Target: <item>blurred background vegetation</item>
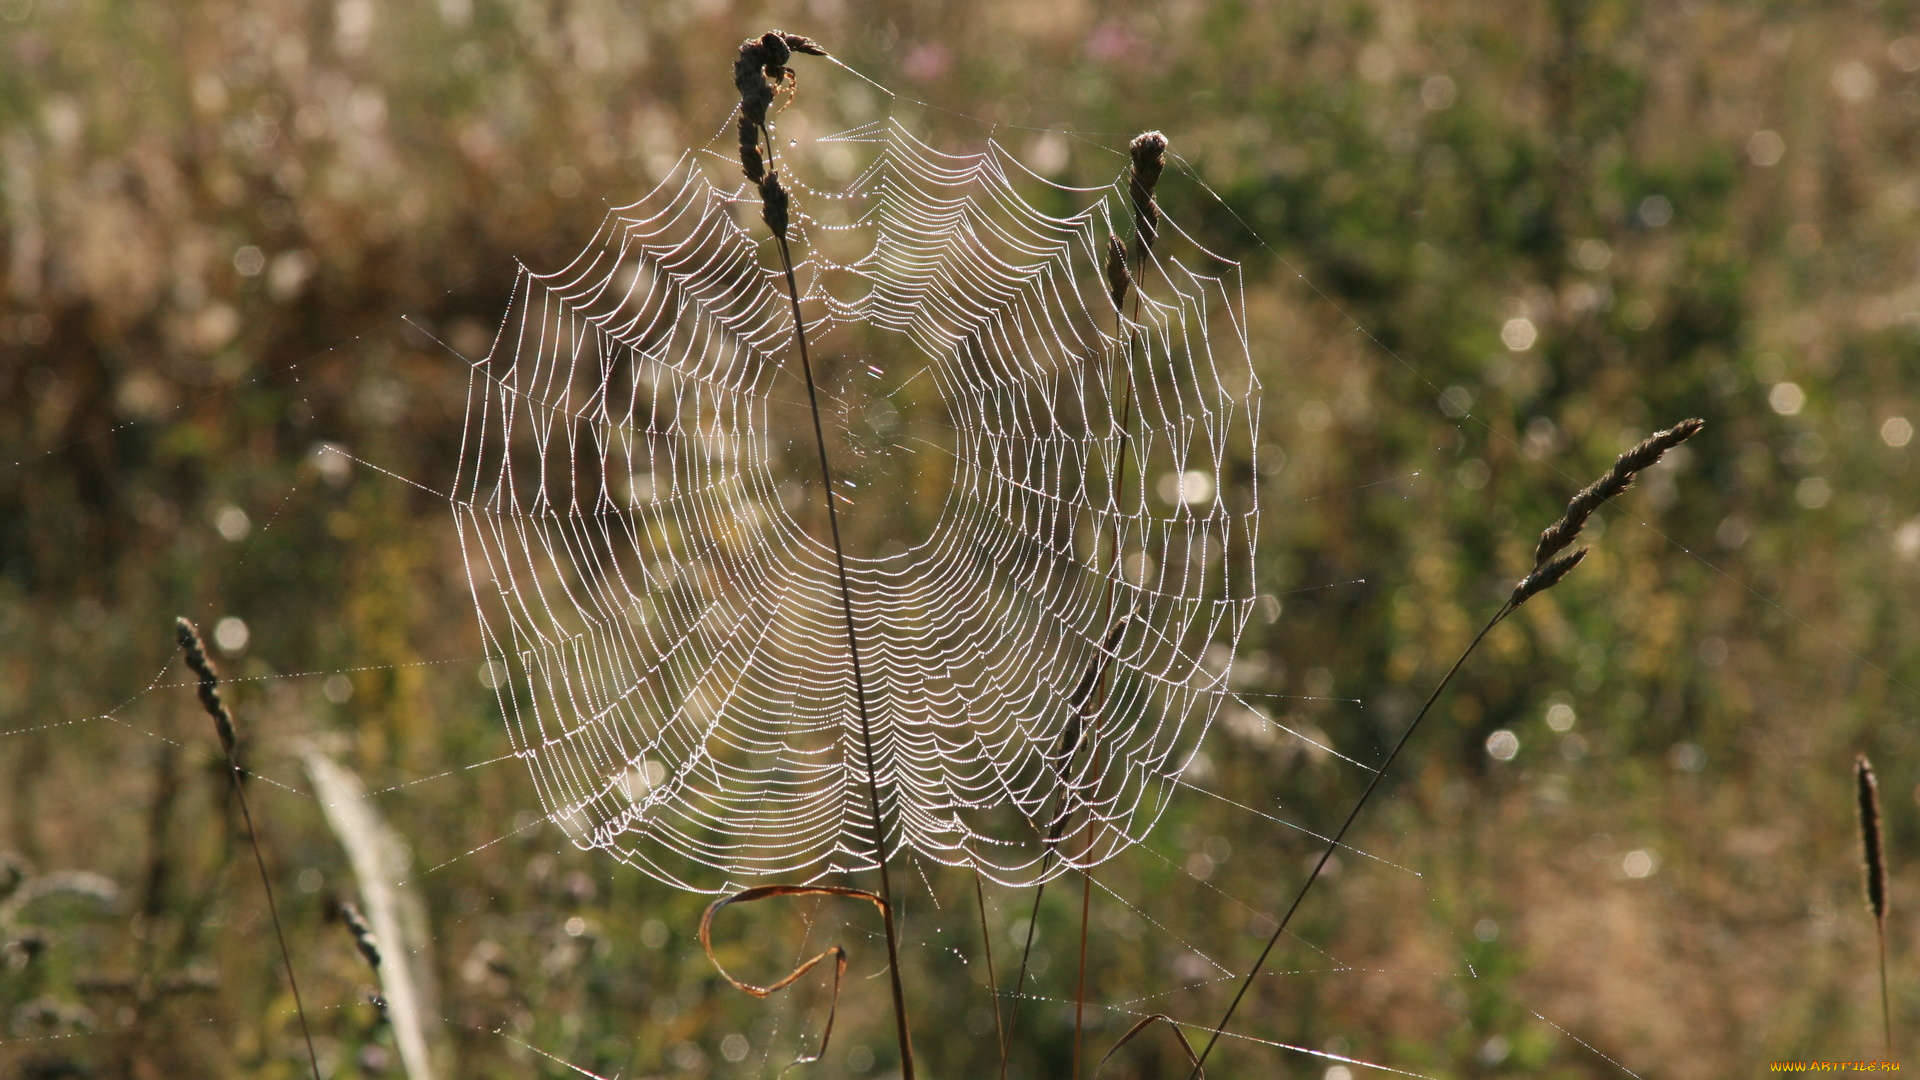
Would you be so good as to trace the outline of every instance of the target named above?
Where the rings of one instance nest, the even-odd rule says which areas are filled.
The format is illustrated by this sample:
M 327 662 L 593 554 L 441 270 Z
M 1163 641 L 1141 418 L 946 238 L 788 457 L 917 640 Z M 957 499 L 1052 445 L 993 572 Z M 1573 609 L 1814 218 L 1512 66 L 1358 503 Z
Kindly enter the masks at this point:
M 940 146 L 978 147 L 989 131 L 1070 183 L 1106 183 L 1126 134 L 1158 126 L 1192 167 L 1162 186 L 1167 212 L 1244 264 L 1266 412 L 1262 583 L 1280 603 L 1251 627 L 1239 681 L 1286 722 L 1372 762 L 1518 571 L 1563 499 L 1646 431 L 1698 414 L 1708 430 L 1613 511 L 1589 564 L 1492 639 L 1356 837 L 1360 849 L 1311 900 L 1236 1025 L 1258 1037 L 1436 1076 L 1616 1076 L 1620 1070 L 1741 1075 L 1775 1057 L 1870 1057 L 1880 1049 L 1872 925 L 1860 903 L 1849 766 L 1862 749 L 1879 765 L 1890 823 L 1895 1030 L 1920 1026 L 1914 929 L 1920 513 L 1911 456 L 1920 335 L 1920 15 L 1903 3 L 1636 3 L 1625 0 L 879 4 L 478 0 L 132 4 L 97 0 L 0 0 L 0 850 L 0 1076 L 303 1076 L 304 1053 L 214 739 L 171 652 L 170 618 L 184 612 L 220 634 L 273 869 L 323 1062 L 334 1077 L 400 1074 L 349 933 L 327 913 L 354 885 L 296 755 L 316 744 L 359 772 L 400 837 L 425 911 L 444 1076 L 632 1076 L 773 1075 L 819 1027 L 818 987 L 757 1003 L 720 984 L 692 939 L 702 902 L 577 851 L 534 815 L 533 789 L 505 752 L 445 501 L 374 469 L 313 452 L 323 441 L 425 484 L 452 474 L 466 384 L 462 365 L 401 315 L 471 356 L 485 353 L 520 260 L 551 269 L 728 116 L 732 48 L 769 25 L 811 34 L 861 72 L 926 103 L 916 123 Z M 1094 892 L 1094 1046 L 1103 1048 L 1142 1010 L 1209 1022 L 1229 992 L 1206 956 L 1240 969 L 1299 880 L 1312 837 L 1194 794 Z M 909 988 L 928 1076 L 991 1076 L 993 1039 L 968 878 L 931 876 L 906 898 Z M 841 1025 L 820 1076 L 883 1075 L 895 1066 L 868 912 L 802 903 L 725 916 L 730 964 L 766 979 L 807 940 L 855 949 Z M 1241 720 L 1210 735 L 1208 787 L 1308 830 L 1334 829 L 1366 775 Z M 1050 890 L 1015 1075 L 1066 1076 L 1077 887 Z M 1216 1075 L 1347 1077 L 1324 1057 L 1229 1040 Z M 801 107 L 853 124 L 875 99 L 821 65 L 802 72 Z M 1174 1076 L 1175 1051 L 1157 1035 L 1121 1053 L 1109 1075 Z M 1030 898 L 990 890 L 1003 977 Z

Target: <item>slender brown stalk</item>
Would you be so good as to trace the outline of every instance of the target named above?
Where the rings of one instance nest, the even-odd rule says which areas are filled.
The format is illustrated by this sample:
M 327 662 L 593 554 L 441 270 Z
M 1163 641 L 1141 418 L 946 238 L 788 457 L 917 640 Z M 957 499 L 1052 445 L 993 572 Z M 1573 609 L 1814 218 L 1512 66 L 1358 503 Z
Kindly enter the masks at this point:
M 142 970 L 151 970 L 162 939 L 155 922 L 165 913 L 172 874 L 170 851 L 173 809 L 179 793 L 178 744 L 170 740 L 161 742 L 157 748 L 154 766 L 155 779 L 154 792 L 148 815 L 148 856 L 141 912 L 149 925 L 142 942 Z
M 773 143 L 765 115 L 777 88 L 793 76 L 785 65 L 794 53 L 825 55 L 825 51 L 805 37 L 772 31 L 742 44 L 735 68 L 735 83 L 741 94 L 739 129 L 743 172 L 758 186 L 762 199 L 762 215 L 775 237 L 789 297 L 814 433 L 844 618 L 873 827 L 876 862 L 880 879 L 880 899 L 903 1080 L 914 1080 L 915 1072 L 903 987 L 888 863 L 886 825 L 878 789 L 876 760 L 843 544 L 834 500 L 835 492 L 787 233 L 789 198 L 775 167 Z
M 999 1080 L 1007 1080 L 1012 1041 L 1023 999 L 1023 991 L 1040 908 L 1045 889 L 1044 880 L 1036 889 L 1026 931 L 1021 960 L 1003 1037 L 999 1076 Z M 1053 849 L 1049 848 L 1043 859 L 1051 858 Z
M 1114 473 L 1116 506 L 1125 474 L 1135 389 L 1132 368 L 1134 336 L 1125 319 L 1123 306 L 1130 290 L 1133 294 L 1135 317 L 1137 321 L 1140 299 L 1134 272 L 1127 267 L 1125 244 L 1110 235 L 1105 273 L 1115 312 L 1124 387 L 1120 423 L 1120 441 Z M 1158 234 L 1160 214 L 1154 194 L 1164 167 L 1167 141 L 1157 130 L 1138 135 L 1130 144 L 1129 198 L 1134 212 L 1136 261 L 1142 265 Z M 1089 872 L 1083 871 L 1083 890 L 1076 980 L 1072 1080 L 1080 1080 L 1083 1051 L 1088 928 L 1092 880 Z M 1104 621 L 1112 624 L 1115 586 L 1121 571 L 1121 535 L 1117 511 L 1110 541 L 1109 570 L 1104 607 Z M 1104 656 L 1099 659 L 1099 700 L 1104 704 L 1108 690 L 1109 665 Z M 1090 812 L 1085 823 L 1087 850 L 1094 844 L 1093 821 Z M 1110 633 L 1106 651 L 1110 652 L 1118 640 Z M 1098 744 L 1094 742 L 1089 753 L 1098 755 Z
M 1892 1059 L 1891 1016 L 1887 969 L 1886 922 L 1888 911 L 1887 876 L 1883 829 L 1876 776 L 1870 762 L 1863 753 L 1856 757 L 1855 772 L 1860 831 L 1862 840 L 1865 893 L 1869 910 L 1875 920 L 1877 940 L 1886 1057 Z
M 198 697 L 213 722 L 227 760 L 231 788 L 240 809 L 262 884 L 315 1080 L 321 1079 L 311 1033 L 256 827 L 245 796 L 231 715 L 219 693 L 217 672 L 205 651 L 198 632 L 188 619 L 181 617 L 176 619 L 176 636 L 189 667 L 198 677 Z
M 1088 925 L 1090 911 L 1091 875 L 1089 871 L 1082 870 L 1083 888 L 1080 928 L 1075 1006 L 1074 1039 L 1071 1076 L 1076 1080 L 1081 1076 L 1081 1068 L 1086 988 Z
M 1134 272 L 1128 268 L 1126 246 L 1115 236 L 1109 236 L 1105 272 L 1110 297 L 1115 309 L 1123 384 L 1119 447 L 1113 472 L 1116 510 L 1125 473 L 1135 389 L 1132 368 L 1134 336 L 1126 324 L 1123 306 L 1131 290 L 1137 321 L 1140 299 Z M 1129 198 L 1134 213 L 1136 263 L 1142 265 L 1158 234 L 1160 212 L 1154 194 L 1164 167 L 1167 141 L 1161 133 L 1149 130 L 1130 142 Z M 1076 1080 L 1081 1076 L 1091 877 L 1083 871 L 1083 894 L 1076 980 L 1072 1076 Z M 1109 548 L 1109 574 L 1103 608 L 1103 621 L 1112 625 L 1115 585 L 1121 570 L 1121 535 L 1117 511 Z M 1104 656 L 1096 660 L 1099 703 L 1105 703 L 1109 666 Z M 1091 813 L 1085 824 L 1089 851 L 1094 841 Z M 1075 728 L 1080 724 L 1080 703 L 1076 700 Z M 1107 649 L 1108 653 L 1118 642 L 1110 633 Z M 1098 755 L 1098 743 L 1089 752 Z
M 996 979 L 993 963 L 991 943 L 992 934 L 989 925 L 983 887 L 980 874 L 976 868 L 974 874 L 974 880 L 983 937 L 982 942 L 991 1000 L 993 1008 L 997 1045 L 1001 1046 L 1004 1068 L 1005 1034 L 1002 1026 Z
M 1609 499 L 1625 491 L 1638 473 L 1656 464 L 1665 453 L 1689 439 L 1704 426 L 1704 421 L 1691 419 L 1652 436 L 1620 456 L 1608 474 L 1573 497 L 1561 519 L 1543 533 L 1532 568 L 1444 674 L 1374 774 L 1339 829 L 1335 831 L 1263 949 L 1240 983 L 1221 1020 L 1214 1026 L 1187 1079 L 1198 1080 L 1206 1060 L 1297 911 L 1360 814 L 1439 697 L 1490 632 L 1534 596 L 1558 584 L 1584 558 L 1587 548 L 1563 555 L 1563 550 L 1577 537 L 1588 517 Z

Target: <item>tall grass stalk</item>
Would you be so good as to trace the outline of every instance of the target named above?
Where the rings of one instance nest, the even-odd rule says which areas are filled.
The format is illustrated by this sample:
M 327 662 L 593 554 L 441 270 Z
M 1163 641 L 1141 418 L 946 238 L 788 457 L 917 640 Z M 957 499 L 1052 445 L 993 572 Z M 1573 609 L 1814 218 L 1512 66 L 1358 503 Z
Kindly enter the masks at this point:
M 1213 1027 L 1187 1078 L 1198 1080 L 1206 1060 L 1311 889 L 1352 826 L 1437 700 L 1490 632 L 1534 596 L 1555 586 L 1585 558 L 1588 548 L 1566 552 L 1593 513 L 1611 499 L 1628 490 L 1638 473 L 1656 464 L 1666 452 L 1686 441 L 1704 427 L 1704 421 L 1691 419 L 1653 435 L 1621 455 L 1606 474 L 1570 499 L 1563 516 L 1543 531 L 1536 552 L 1536 563 L 1443 675 L 1374 774 L 1338 830 L 1333 835 L 1248 973 L 1244 976 L 1220 1021 Z
M 767 111 L 777 87 L 793 75 L 785 65 L 794 53 L 825 56 L 825 51 L 805 37 L 774 31 L 741 44 L 735 67 L 735 83 L 741 94 L 739 129 L 742 167 L 747 178 L 758 186 L 762 199 L 762 216 L 775 238 L 790 303 L 817 451 L 846 632 L 874 837 L 875 858 L 880 878 L 881 907 L 903 1080 L 914 1080 L 915 1070 L 901 972 L 888 860 L 886 826 L 878 789 L 876 760 L 845 557 L 830 466 L 788 238 L 789 197 L 775 168 L 773 140 L 767 124 Z
M 981 876 L 977 868 L 974 873 L 974 881 L 982 934 L 982 945 L 995 1026 L 997 1044 L 1001 1049 L 1004 1061 L 1006 1037 L 1002 1022 L 991 944 L 991 933 Z
M 198 678 L 198 697 L 212 720 L 227 761 L 230 784 L 242 816 L 261 881 L 302 1032 L 314 1080 L 320 1080 L 321 1072 L 286 938 L 275 900 L 258 833 L 246 799 L 232 718 L 219 693 L 217 671 L 207 655 L 197 630 L 189 620 L 180 616 L 176 621 L 176 637 L 188 665 Z

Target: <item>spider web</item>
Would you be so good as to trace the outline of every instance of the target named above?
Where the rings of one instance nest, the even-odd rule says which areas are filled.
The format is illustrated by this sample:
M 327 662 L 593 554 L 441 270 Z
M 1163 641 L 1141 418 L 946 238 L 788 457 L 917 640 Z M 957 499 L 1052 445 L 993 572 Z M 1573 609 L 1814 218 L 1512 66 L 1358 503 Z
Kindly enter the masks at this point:
M 991 139 L 975 154 L 941 153 L 892 117 L 788 150 L 779 162 L 796 186 L 793 238 L 800 304 L 821 381 L 873 740 L 873 768 L 889 856 L 905 851 L 1021 886 L 1110 858 L 1149 831 L 1224 701 L 1233 652 L 1252 607 L 1258 488 L 1227 464 L 1252 461 L 1258 415 L 1237 267 L 1170 227 L 1154 251 L 1134 250 L 1134 297 L 1118 310 L 1104 280 L 1108 237 L 1133 233 L 1125 185 L 1078 189 L 1045 182 Z M 549 274 L 523 268 L 491 354 L 472 365 L 459 469 L 450 494 L 478 616 L 515 752 L 531 771 L 544 811 L 573 838 L 676 886 L 708 892 L 766 876 L 809 879 L 873 867 L 878 860 L 851 662 L 785 282 L 754 202 L 713 183 L 711 152 L 687 154 L 649 195 L 612 211 L 572 263 Z M 842 186 L 814 180 L 816 158 L 852 177 Z

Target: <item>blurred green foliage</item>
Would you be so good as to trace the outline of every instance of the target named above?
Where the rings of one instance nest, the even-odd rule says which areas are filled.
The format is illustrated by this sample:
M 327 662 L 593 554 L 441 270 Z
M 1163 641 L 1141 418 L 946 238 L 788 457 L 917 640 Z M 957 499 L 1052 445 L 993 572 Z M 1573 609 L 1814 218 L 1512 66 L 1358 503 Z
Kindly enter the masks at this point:
M 1493 638 L 1324 884 L 1235 1025 L 1259 1038 L 1438 1076 L 1600 1076 L 1636 1071 L 1871 1056 L 1879 1048 L 1871 924 L 1859 905 L 1847 768 L 1856 749 L 1873 755 L 1886 788 L 1896 913 L 1913 885 L 1919 519 L 1910 442 L 1920 361 L 1920 18 L 1900 3 L 1466 2 L 852 5 L 483 0 L 127 4 L 96 0 L 0 0 L 0 732 L 0 846 L 17 853 L 0 922 L 0 1076 L 300 1075 L 297 1031 L 211 737 L 170 657 L 170 617 L 243 617 L 250 635 L 226 662 L 315 1030 L 334 1076 L 394 1075 L 398 1066 L 348 935 L 325 911 L 352 883 L 291 755 L 318 739 L 360 771 L 413 852 L 457 1076 L 572 1075 L 554 1056 L 603 1075 L 768 1075 L 810 1043 L 824 1005 L 816 986 L 761 1004 L 725 988 L 691 939 L 702 903 L 575 851 L 532 815 L 532 790 L 505 753 L 444 501 L 406 482 L 450 475 L 465 401 L 459 354 L 484 354 L 519 260 L 549 268 L 727 117 L 732 46 L 770 24 L 804 32 L 905 97 L 935 144 L 1059 157 L 1060 180 L 1103 184 L 1128 133 L 1158 126 L 1181 156 L 1160 201 L 1207 244 L 1244 261 L 1266 426 L 1262 585 L 1275 599 L 1251 630 L 1239 684 L 1286 724 L 1372 762 L 1517 573 L 1563 499 L 1647 430 L 1700 414 L 1708 431 L 1613 510 L 1588 564 Z M 1216 731 L 1198 781 L 1237 805 L 1193 793 L 1092 891 L 1096 1052 L 1144 1010 L 1209 1022 L 1325 830 L 1335 828 L 1366 774 L 1243 718 Z M 931 872 L 905 902 L 911 999 L 927 1076 L 990 1076 L 995 1061 L 970 880 Z M 802 902 L 723 915 L 723 960 L 756 978 L 830 939 L 855 949 L 841 1024 L 823 1076 L 893 1067 L 872 927 L 855 907 Z M 1015 1075 L 1066 1075 L 1078 886 L 1049 889 Z M 797 110 L 858 123 L 879 95 L 826 66 L 804 70 Z M 1335 1076 L 1324 1057 L 1228 1039 L 1218 1075 Z M 1920 1024 L 1909 921 L 1891 922 L 1897 1031 Z M 1030 897 L 990 891 L 997 974 L 1006 981 Z M 1171 1077 L 1179 1062 L 1163 1034 L 1129 1046 L 1108 1073 Z M 1493 731 L 1518 737 L 1511 761 L 1487 753 Z M 313 452 L 322 441 L 351 449 L 350 469 Z

